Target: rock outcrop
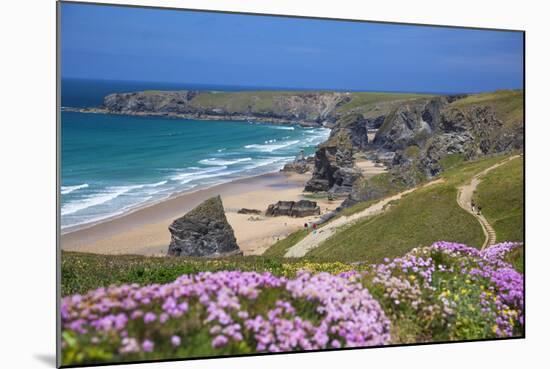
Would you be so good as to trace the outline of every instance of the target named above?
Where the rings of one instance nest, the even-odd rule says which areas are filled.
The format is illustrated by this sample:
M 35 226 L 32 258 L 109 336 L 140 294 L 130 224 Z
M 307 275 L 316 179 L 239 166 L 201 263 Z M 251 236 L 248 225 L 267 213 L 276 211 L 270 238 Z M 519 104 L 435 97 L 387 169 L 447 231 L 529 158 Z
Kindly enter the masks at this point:
M 439 124 L 441 108 L 448 102 L 443 96 L 430 99 L 419 99 L 407 102 L 398 106 L 386 117 L 384 122 L 376 134 L 373 145 L 378 148 L 390 151 L 404 150 L 411 145 L 422 145 L 435 131 Z
M 354 114 L 340 119 L 332 130 L 329 139 L 324 143 L 319 146 L 315 154 L 315 165 L 312 177 L 306 184 L 305 191 L 312 192 L 328 192 L 333 196 L 344 196 L 348 194 L 354 182 L 361 177 L 361 172 L 354 167 L 353 155 L 354 151 L 364 150 L 367 146 L 368 142 L 366 121 L 358 114 Z
M 292 163 L 288 163 L 284 165 L 284 167 L 280 170 L 283 172 L 292 172 L 300 174 L 304 174 L 305 173 L 313 170 L 314 165 L 315 161 L 314 157 L 305 157 L 303 149 L 296 157 Z
M 237 244 L 233 230 L 226 218 L 220 195 L 207 200 L 183 216 L 177 219 L 168 227 L 171 234 L 171 241 L 168 250 L 168 255 L 177 256 L 200 256 L 211 257 L 243 254 Z
M 368 148 L 370 159 L 375 159 L 385 163 L 389 168 L 389 172 L 372 181 L 365 179 L 355 181 L 348 196 L 341 206 L 343 208 L 362 201 L 374 200 L 416 185 L 438 175 L 446 169 L 463 161 L 474 160 L 488 155 L 505 153 L 523 149 L 524 132 L 523 111 L 523 92 L 510 90 L 472 96 L 461 95 L 455 96 L 424 97 L 407 101 L 395 106 L 387 115 Z
M 302 217 L 316 215 L 320 215 L 320 208 L 316 202 L 307 200 L 301 200 L 296 202 L 294 201 L 279 201 L 275 204 L 269 205 L 266 211 L 265 216 L 279 216 Z
M 461 103 L 462 96 L 439 97 L 414 100 L 400 105 L 389 115 L 377 133 L 372 146 L 381 151 L 393 153 L 390 165 L 390 170 L 398 180 L 402 181 L 408 186 L 413 186 L 426 179 L 436 176 L 445 169 L 443 162 L 453 157 L 458 160 L 471 160 L 491 154 L 509 152 L 523 149 L 523 123 L 521 119 L 506 112 L 514 104 L 507 101 L 499 103 L 500 96 L 496 93 L 495 99 L 485 102 Z M 516 92 L 500 92 L 506 98 L 513 97 L 519 100 Z

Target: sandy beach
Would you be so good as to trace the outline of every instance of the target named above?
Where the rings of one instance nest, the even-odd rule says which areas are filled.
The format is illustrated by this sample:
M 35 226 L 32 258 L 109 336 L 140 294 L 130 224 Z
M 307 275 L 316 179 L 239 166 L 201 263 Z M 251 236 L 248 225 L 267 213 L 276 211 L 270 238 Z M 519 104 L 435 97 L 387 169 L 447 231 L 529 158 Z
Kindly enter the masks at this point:
M 61 248 L 65 250 L 106 254 L 122 254 L 165 255 L 170 241 L 169 224 L 174 220 L 192 209 L 203 201 L 213 196 L 221 195 L 228 220 L 234 230 L 238 245 L 245 255 L 261 254 L 275 242 L 302 227 L 307 222 L 315 220 L 318 216 L 294 218 L 284 216 L 276 217 L 267 217 L 260 215 L 238 214 L 237 211 L 243 207 L 265 211 L 269 205 L 280 200 L 299 200 L 305 198 L 302 192 L 306 181 L 311 178 L 311 172 L 302 175 L 278 172 L 239 180 L 176 196 L 161 202 L 132 212 L 128 214 L 81 229 L 73 230 L 65 230 L 61 237 Z M 340 204 L 341 200 L 329 201 L 325 199 L 315 199 L 321 208 L 321 214 L 333 210 Z

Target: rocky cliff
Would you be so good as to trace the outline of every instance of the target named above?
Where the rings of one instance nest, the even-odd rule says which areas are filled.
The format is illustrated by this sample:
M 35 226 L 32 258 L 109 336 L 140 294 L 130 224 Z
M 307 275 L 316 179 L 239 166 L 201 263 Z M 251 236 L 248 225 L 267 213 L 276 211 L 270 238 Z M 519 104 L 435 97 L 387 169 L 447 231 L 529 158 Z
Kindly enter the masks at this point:
M 353 184 L 357 179 L 361 177 L 361 173 L 354 167 L 353 153 L 357 151 L 365 150 L 368 144 L 367 127 L 367 120 L 360 114 L 349 114 L 338 120 L 331 131 L 331 135 L 327 141 L 319 146 L 315 154 L 315 160 L 314 169 L 311 180 L 305 185 L 305 191 L 314 192 L 328 191 L 331 196 L 346 196 L 351 190 Z
M 384 193 L 382 186 L 411 186 L 439 174 L 449 162 L 474 159 L 481 156 L 523 149 L 523 91 L 508 91 L 480 94 L 447 96 L 354 92 L 255 91 L 237 92 L 190 91 L 146 91 L 106 95 L 102 107 L 78 110 L 94 112 L 140 115 L 157 115 L 197 119 L 252 120 L 284 124 L 293 123 L 331 128 L 330 138 L 319 146 L 315 154 L 311 180 L 307 184 L 304 190 L 315 192 L 326 191 L 331 196 L 355 196 L 359 199 Z M 353 155 L 358 152 L 367 152 L 390 168 L 390 175 L 380 187 L 365 191 L 365 181 L 354 165 Z M 303 172 L 311 170 L 311 163 L 298 162 L 287 166 L 285 170 Z M 368 139 L 376 131 L 373 141 Z M 366 197 L 358 193 L 371 194 Z
M 445 161 L 450 157 L 462 160 L 471 160 L 487 155 L 523 149 L 523 108 L 517 104 L 523 100 L 522 92 L 510 91 L 503 91 L 492 94 L 452 97 L 439 97 L 428 99 L 421 99 L 403 104 L 390 113 L 377 133 L 373 143 L 374 148 L 395 153 L 391 164 L 393 173 L 400 176 L 407 185 L 416 185 L 418 181 L 433 177 L 444 170 Z
M 220 256 L 235 255 L 242 254 L 236 242 L 233 230 L 227 221 L 220 195 L 205 201 L 185 215 L 177 219 L 168 227 L 171 234 L 171 241 L 168 250 L 168 255 L 177 256 L 206 256 L 211 257 Z
M 209 92 L 187 91 L 142 91 L 144 92 L 120 93 L 112 94 L 105 97 L 103 104 L 100 108 L 110 113 L 164 115 L 211 119 L 256 119 L 277 122 L 298 122 L 304 124 L 316 125 L 334 120 L 336 115 L 336 108 L 350 101 L 351 97 L 347 93 L 331 92 L 271 92 L 267 91 L 247 92 Z
M 343 204 L 343 208 L 359 202 L 380 198 L 392 192 L 416 185 L 439 174 L 456 163 L 494 154 L 500 154 L 523 149 L 524 130 L 523 111 L 523 91 L 499 91 L 492 93 L 464 96 L 433 97 L 410 100 L 396 106 L 387 114 L 374 139 L 367 147 L 377 158 L 382 158 L 390 168 L 390 172 L 371 180 L 356 180 L 347 199 Z

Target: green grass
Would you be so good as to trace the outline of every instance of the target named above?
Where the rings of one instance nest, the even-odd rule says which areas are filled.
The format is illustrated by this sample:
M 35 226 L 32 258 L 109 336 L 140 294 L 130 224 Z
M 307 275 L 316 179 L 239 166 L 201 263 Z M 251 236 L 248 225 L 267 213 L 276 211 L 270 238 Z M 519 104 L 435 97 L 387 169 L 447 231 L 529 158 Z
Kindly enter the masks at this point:
M 99 287 L 105 287 L 112 284 L 135 283 L 142 285 L 154 283 L 166 283 L 174 280 L 182 274 L 197 273 L 203 271 L 214 271 L 230 269 L 257 270 L 264 270 L 273 268 L 275 270 L 282 268 L 282 262 L 265 258 L 246 257 L 232 257 L 220 259 L 209 259 L 178 257 L 149 257 L 134 255 L 101 255 L 63 251 L 62 256 L 61 270 L 62 280 L 62 295 L 81 293 Z
M 382 214 L 367 218 L 342 229 L 318 247 L 310 251 L 306 256 L 308 258 L 333 260 L 378 262 L 387 257 L 401 256 L 415 247 L 428 245 L 439 240 L 459 242 L 478 247 L 484 242 L 484 235 L 481 227 L 476 219 L 459 207 L 456 200 L 458 186 L 468 181 L 476 174 L 506 158 L 506 156 L 496 156 L 476 161 L 462 163 L 457 159 L 451 168 L 441 175 L 446 182 L 417 190 L 405 196 Z M 347 210 L 346 216 L 362 210 L 376 201 L 370 201 L 357 204 Z M 387 181 L 386 174 L 378 176 L 377 181 Z M 395 187 L 394 192 L 400 192 Z
M 202 93 L 196 96 L 192 101 L 192 105 L 200 105 L 201 107 L 213 109 L 218 108 L 225 108 L 228 112 L 239 113 L 247 113 L 249 109 L 253 112 L 264 112 L 274 108 L 274 101 L 277 97 L 291 95 L 295 95 L 295 92 L 277 91 L 253 91 L 249 92 L 228 92 Z
M 448 170 L 457 166 L 461 164 L 465 161 L 464 156 L 460 154 L 451 154 L 447 155 L 439 161 L 439 163 L 443 169 L 444 170 Z
M 305 257 L 318 258 L 335 258 L 347 261 L 366 261 L 370 263 L 380 262 L 386 257 L 395 257 L 400 256 L 416 247 L 428 245 L 440 240 L 446 240 L 459 242 L 479 247 L 484 239 L 482 228 L 475 219 L 458 206 L 456 202 L 456 188 L 450 185 L 442 184 L 418 190 L 404 197 L 382 214 L 368 218 L 341 230 L 318 247 L 309 252 Z
M 499 119 L 503 120 L 506 126 L 513 126 L 519 123 L 523 123 L 523 102 L 524 104 L 523 90 L 499 90 L 494 92 L 471 95 L 463 99 L 459 99 L 453 102 L 450 106 L 461 108 L 467 108 L 475 106 L 490 106 L 493 108 Z
M 338 215 L 333 219 L 335 219 L 341 216 L 350 216 L 354 214 L 362 211 L 366 209 L 377 202 L 381 200 L 379 199 L 374 199 L 376 200 L 363 201 L 344 209 L 338 213 Z
M 368 179 L 364 179 L 360 182 L 354 185 L 358 195 L 363 198 L 368 198 L 367 202 L 373 200 L 377 200 L 402 191 L 406 189 L 406 187 L 404 183 L 395 180 L 391 173 L 382 173 Z M 345 215 L 349 215 L 361 210 L 364 208 L 365 204 L 359 203 L 343 211 Z
M 231 113 L 246 114 L 250 111 L 254 113 L 270 112 L 269 111 L 284 113 L 284 106 L 280 106 L 276 103 L 280 98 L 299 94 L 320 93 L 333 93 L 328 91 L 247 91 L 245 92 L 212 92 L 200 93 L 192 100 L 191 105 L 211 109 L 222 108 Z M 371 111 L 380 115 L 385 114 L 385 110 L 381 110 L 377 104 L 381 103 L 407 100 L 428 95 L 414 94 L 403 94 L 385 93 L 356 92 L 350 93 L 351 99 L 349 102 L 343 104 L 337 109 L 337 113 L 346 114 L 353 111 L 359 113 L 367 113 Z
M 62 296 L 78 293 L 82 294 L 93 289 L 126 283 L 135 283 L 142 285 L 171 282 L 181 275 L 208 271 L 213 272 L 227 270 L 267 272 L 280 276 L 293 277 L 297 271 L 304 268 L 315 272 L 325 271 L 336 274 L 353 269 L 358 269 L 359 267 L 335 261 L 311 264 L 306 260 L 285 258 L 272 256 L 236 256 L 219 258 L 177 257 L 153 257 L 134 255 L 104 255 L 62 251 L 61 278 Z M 280 254 L 284 247 L 276 247 Z M 301 232 L 296 232 L 297 242 Z
M 302 229 L 291 234 L 285 238 L 279 241 L 274 244 L 263 253 L 263 256 L 268 257 L 282 257 L 287 251 L 290 248 L 303 239 L 307 235 L 306 230 Z
M 462 164 L 458 164 L 443 172 L 441 175 L 442 178 L 449 183 L 457 186 L 465 183 L 471 180 L 472 177 L 478 173 L 504 160 L 510 156 L 508 155 L 496 155 L 494 156 L 472 161 L 463 162 Z
M 494 228 L 497 236 L 497 242 L 508 241 L 523 241 L 524 224 L 523 180 L 524 182 L 523 169 L 524 163 L 523 158 L 513 160 L 490 172 L 483 178 L 474 195 L 474 201 L 482 208 L 482 212 Z
M 413 159 L 418 158 L 418 157 L 420 154 L 420 149 L 419 147 L 415 145 L 410 145 L 412 146 L 409 146 L 405 149 L 404 154 L 409 158 Z
M 403 101 L 431 96 L 429 95 L 421 94 L 389 93 L 359 92 L 351 93 L 352 100 L 338 108 L 337 111 L 341 113 L 347 113 L 351 111 L 363 113 L 367 116 L 378 116 L 386 114 L 388 109 L 389 109 L 393 106 L 392 102 Z

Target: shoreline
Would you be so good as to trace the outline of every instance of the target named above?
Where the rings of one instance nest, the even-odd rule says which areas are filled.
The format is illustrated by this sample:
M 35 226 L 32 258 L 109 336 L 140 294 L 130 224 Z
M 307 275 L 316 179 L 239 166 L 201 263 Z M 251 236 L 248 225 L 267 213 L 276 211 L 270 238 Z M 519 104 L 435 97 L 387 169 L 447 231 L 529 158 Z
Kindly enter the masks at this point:
M 62 250 L 107 254 L 165 255 L 170 241 L 169 224 L 212 196 L 221 195 L 227 218 L 234 230 L 239 246 L 245 255 L 260 254 L 279 239 L 301 228 L 305 222 L 313 221 L 320 216 L 314 216 L 301 218 L 253 216 L 236 212 L 241 208 L 251 208 L 265 211 L 268 205 L 284 199 L 296 201 L 304 198 L 303 193 L 304 184 L 311 177 L 311 173 L 299 174 L 278 171 L 240 179 L 189 192 L 181 193 L 118 216 L 97 222 L 97 223 L 62 233 L 59 242 Z M 340 204 L 341 200 L 331 201 L 322 199 L 317 201 L 322 210 L 321 214 L 334 209 Z M 261 228 L 255 224 L 261 224 Z
M 70 226 L 60 230 L 60 235 L 62 236 L 87 229 L 108 222 L 130 215 L 135 212 L 160 204 L 167 201 L 173 200 L 181 196 L 191 195 L 197 192 L 204 191 L 215 188 L 219 186 L 229 185 L 233 183 L 237 184 L 244 181 L 253 180 L 257 177 L 272 176 L 281 173 L 280 170 L 277 171 L 258 174 L 246 177 L 242 177 L 200 188 L 194 188 L 187 191 L 176 192 L 171 194 L 164 198 L 153 201 L 147 201 L 119 214 L 112 215 L 107 217 L 86 223 Z
M 238 122 L 249 122 L 253 119 L 254 123 L 281 125 L 297 125 L 306 128 L 328 128 L 322 123 L 310 122 L 302 120 L 296 121 L 281 118 L 271 117 L 273 118 L 241 115 L 222 115 L 188 114 L 165 112 L 160 113 L 154 112 L 116 112 L 107 110 L 107 109 L 95 107 L 86 107 L 82 108 L 74 107 L 60 107 L 60 112 L 73 112 L 85 114 L 98 114 L 146 117 L 156 117 L 172 119 L 181 119 L 205 121 L 209 120 L 220 121 L 224 120 Z

